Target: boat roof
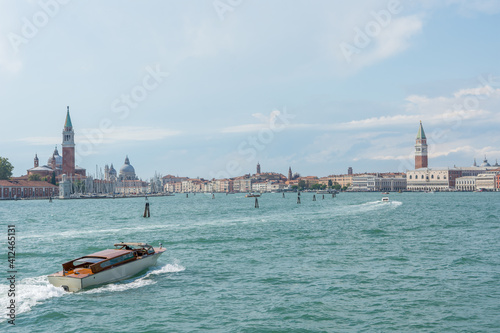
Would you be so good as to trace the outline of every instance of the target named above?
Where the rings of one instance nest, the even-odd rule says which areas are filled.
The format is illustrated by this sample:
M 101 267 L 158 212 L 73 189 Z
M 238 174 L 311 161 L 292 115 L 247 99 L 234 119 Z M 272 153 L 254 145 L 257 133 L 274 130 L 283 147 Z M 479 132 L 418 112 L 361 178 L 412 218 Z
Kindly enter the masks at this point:
M 114 258 L 128 253 L 130 252 L 130 250 L 112 249 L 109 249 L 101 251 L 88 255 L 84 256 L 87 257 L 102 257 L 108 259 Z
M 116 246 L 124 246 L 128 245 L 129 246 L 146 247 L 150 247 L 152 246 L 146 243 L 142 243 L 126 242 L 120 242 L 122 243 L 117 243 L 113 245 Z

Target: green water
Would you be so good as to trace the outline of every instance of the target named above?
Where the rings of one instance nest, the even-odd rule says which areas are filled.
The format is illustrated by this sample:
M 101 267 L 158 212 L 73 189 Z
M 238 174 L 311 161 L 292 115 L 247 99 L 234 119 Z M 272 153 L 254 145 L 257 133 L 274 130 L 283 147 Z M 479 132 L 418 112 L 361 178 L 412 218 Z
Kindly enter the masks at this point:
M 0 331 L 38 332 L 165 332 L 213 331 L 224 332 L 385 332 L 389 331 L 408 332 L 500 332 L 500 193 L 390 193 L 391 203 L 381 203 L 381 194 L 343 193 L 336 197 L 317 195 L 317 201 L 312 201 L 312 193 L 302 193 L 300 206 L 296 202 L 297 194 L 265 194 L 259 199 L 260 209 L 253 208 L 255 199 L 239 194 L 198 195 L 150 198 L 152 218 L 142 218 L 145 198 L 53 201 L 0 201 L 0 268 L 3 277 L 7 276 L 7 224 L 16 225 L 17 313 L 15 328 L 8 324 L 4 309 Z M 67 293 L 48 284 L 45 276 L 61 269 L 61 263 L 82 255 L 108 248 L 118 241 L 147 242 L 156 246 L 161 242 L 168 250 L 160 258 L 157 265 L 131 279 L 75 293 Z M 5 309 L 9 302 L 7 281 L 2 277 L 0 289 L 1 308 Z

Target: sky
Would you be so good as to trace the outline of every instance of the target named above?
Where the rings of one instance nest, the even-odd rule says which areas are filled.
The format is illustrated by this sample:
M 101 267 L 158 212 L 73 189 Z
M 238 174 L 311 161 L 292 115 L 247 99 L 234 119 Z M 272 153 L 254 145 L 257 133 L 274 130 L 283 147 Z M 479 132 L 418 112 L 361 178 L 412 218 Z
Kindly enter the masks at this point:
M 61 154 L 62 132 L 68 105 L 75 133 L 77 165 L 86 168 L 89 175 L 99 174 L 111 162 L 118 171 L 127 155 L 139 178 L 148 179 L 156 173 L 209 179 L 232 177 L 254 172 L 259 161 L 262 170 L 287 174 L 289 167 L 303 176 L 341 174 L 353 167 L 354 172 L 403 172 L 414 167 L 414 143 L 421 120 L 428 138 L 430 167 L 471 166 L 475 157 L 480 164 L 486 155 L 492 165 L 500 157 L 500 44 L 497 37 L 500 31 L 500 2 L 493 0 L 359 0 L 355 1 L 257 0 L 141 1 L 121 0 L 99 1 L 42 0 L 38 1 L 0 0 L 0 156 L 7 157 L 14 167 L 13 176 L 26 175 L 36 153 L 44 165 L 57 145 Z

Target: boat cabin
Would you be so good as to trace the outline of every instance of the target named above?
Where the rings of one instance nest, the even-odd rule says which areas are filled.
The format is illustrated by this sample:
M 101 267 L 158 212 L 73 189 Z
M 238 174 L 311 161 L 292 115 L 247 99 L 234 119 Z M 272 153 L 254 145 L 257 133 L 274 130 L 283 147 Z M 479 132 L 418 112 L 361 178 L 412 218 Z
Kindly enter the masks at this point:
M 81 277 L 97 273 L 104 270 L 142 258 L 146 256 L 155 254 L 155 250 L 151 245 L 144 243 L 118 243 L 113 245 L 118 248 L 113 249 L 109 249 L 98 252 L 72 260 L 63 264 L 62 276 L 75 275 Z

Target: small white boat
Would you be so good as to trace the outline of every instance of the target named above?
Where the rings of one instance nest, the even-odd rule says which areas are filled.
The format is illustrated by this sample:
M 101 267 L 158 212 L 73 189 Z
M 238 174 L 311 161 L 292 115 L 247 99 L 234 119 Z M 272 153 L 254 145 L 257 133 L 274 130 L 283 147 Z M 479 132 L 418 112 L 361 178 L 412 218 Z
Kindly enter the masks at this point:
M 259 197 L 262 195 L 259 194 L 249 193 L 244 197 Z
M 146 243 L 122 243 L 114 244 L 115 249 L 108 249 L 78 258 L 62 264 L 63 270 L 48 276 L 49 283 L 57 287 L 62 287 L 65 291 L 74 292 L 91 286 L 113 282 L 129 278 L 151 266 L 155 265 L 158 257 L 167 250 L 160 245 L 157 249 Z
M 381 201 L 384 202 L 390 202 L 390 201 L 389 197 L 383 197 Z

